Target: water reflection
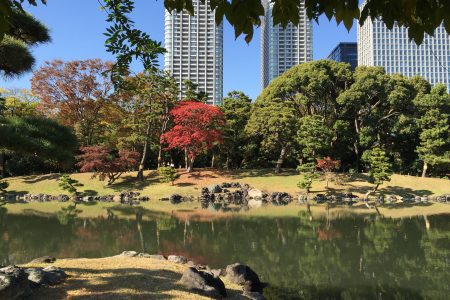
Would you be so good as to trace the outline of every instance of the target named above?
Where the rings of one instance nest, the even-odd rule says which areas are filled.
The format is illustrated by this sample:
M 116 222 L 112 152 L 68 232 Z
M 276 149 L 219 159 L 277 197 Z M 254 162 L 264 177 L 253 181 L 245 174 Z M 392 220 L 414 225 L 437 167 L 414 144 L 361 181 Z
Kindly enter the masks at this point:
M 219 268 L 237 261 L 245 262 L 257 271 L 264 281 L 271 283 L 264 293 L 270 299 L 417 299 L 445 299 L 450 292 L 449 284 L 450 232 L 450 215 L 409 218 L 396 220 L 370 217 L 363 218 L 315 219 L 308 213 L 302 213 L 296 218 L 258 218 L 244 219 L 234 218 L 202 222 L 175 219 L 168 216 L 151 214 L 143 210 L 129 210 L 132 219 L 119 219 L 110 211 L 106 217 L 82 220 L 75 217 L 73 211 L 67 214 L 69 220 L 53 217 L 8 215 L 4 209 L 0 211 L 0 260 L 1 264 L 25 262 L 43 255 L 52 255 L 58 257 L 97 257 L 114 255 L 124 250 L 131 250 L 167 254 L 181 254 L 197 262 Z

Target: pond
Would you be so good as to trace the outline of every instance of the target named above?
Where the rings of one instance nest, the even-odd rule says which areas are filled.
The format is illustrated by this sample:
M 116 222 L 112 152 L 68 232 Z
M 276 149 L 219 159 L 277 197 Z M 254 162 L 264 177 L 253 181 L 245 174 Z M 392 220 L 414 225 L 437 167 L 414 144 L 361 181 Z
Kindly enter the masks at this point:
M 164 215 L 139 211 L 130 211 L 130 219 L 117 218 L 112 212 L 109 216 L 90 219 L 79 219 L 74 212 L 60 213 L 57 217 L 22 215 L 8 215 L 4 208 L 0 208 L 0 264 L 23 263 L 40 256 L 49 255 L 62 258 L 79 257 L 99 257 L 115 255 L 125 250 L 135 250 L 141 252 L 183 255 L 196 262 L 214 267 L 222 267 L 238 261 L 250 265 L 269 286 L 264 293 L 270 299 L 448 299 L 450 271 L 449 267 L 450 253 L 450 215 L 393 219 L 370 217 L 352 217 L 333 219 L 312 219 L 306 213 L 294 218 L 231 218 L 203 221 L 183 221 Z

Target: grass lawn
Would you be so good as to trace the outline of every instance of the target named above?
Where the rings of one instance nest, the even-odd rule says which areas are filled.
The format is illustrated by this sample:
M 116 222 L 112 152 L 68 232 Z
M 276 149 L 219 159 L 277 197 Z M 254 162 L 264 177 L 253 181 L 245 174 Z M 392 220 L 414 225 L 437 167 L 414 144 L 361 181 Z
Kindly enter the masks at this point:
M 34 290 L 31 299 L 157 299 L 211 299 L 188 290 L 184 287 L 177 283 L 187 266 L 166 261 L 148 258 L 126 257 L 109 257 L 94 259 L 57 259 L 52 265 L 63 268 L 69 276 L 64 283 L 54 286 Z M 242 287 L 231 283 L 221 277 L 227 289 L 228 299 L 245 299 L 241 295 Z M 49 264 L 24 265 L 30 267 L 44 267 Z
M 157 201 L 163 197 L 167 197 L 173 193 L 198 196 L 202 187 L 218 183 L 236 181 L 249 184 L 254 187 L 269 192 L 280 191 L 287 192 L 295 196 L 300 192 L 296 185 L 301 177 L 294 171 L 288 170 L 278 176 L 269 170 L 251 170 L 227 172 L 223 171 L 199 170 L 193 173 L 179 172 L 179 177 L 173 186 L 169 183 L 160 183 L 155 171 L 145 171 L 146 180 L 141 183 L 135 179 L 135 172 L 125 174 L 112 186 L 107 187 L 104 182 L 91 178 L 91 173 L 71 174 L 72 178 L 80 181 L 84 186 L 79 190 L 95 195 L 117 194 L 123 191 L 138 191 L 143 195 L 150 196 L 151 201 L 142 203 L 143 208 L 152 211 L 159 211 L 175 214 L 179 217 L 194 216 L 199 218 L 212 216 L 223 217 L 223 215 L 199 209 L 199 202 L 185 203 L 175 206 L 167 202 Z M 384 184 L 380 187 L 380 192 L 386 195 L 404 196 L 408 194 L 423 196 L 439 195 L 450 192 L 450 181 L 445 179 L 428 178 L 400 175 L 393 175 L 391 181 Z M 45 175 L 25 176 L 6 179 L 10 184 L 9 191 L 24 193 L 31 193 L 60 194 L 65 192 L 59 188 L 57 180 L 61 174 L 49 174 Z M 367 176 L 360 174 L 354 176 L 344 185 L 337 185 L 331 182 L 327 190 L 325 181 L 318 181 L 313 184 L 312 193 L 340 193 L 348 191 L 360 196 L 372 189 L 372 185 L 367 182 Z M 381 212 L 387 216 L 399 217 L 422 214 L 432 214 L 450 212 L 450 205 L 434 203 L 425 207 L 421 206 L 409 206 L 399 205 L 381 208 Z M 12 213 L 31 213 L 35 212 L 52 214 L 69 204 L 65 203 L 48 202 L 50 203 L 8 204 L 7 208 Z M 300 210 L 304 211 L 305 207 L 293 203 L 285 207 L 279 207 L 269 206 L 251 210 L 245 213 L 238 214 L 247 216 L 296 216 Z M 118 215 L 127 215 L 114 203 L 98 203 L 91 205 L 79 205 L 82 212 L 79 216 L 92 217 L 107 213 L 107 209 L 117 210 Z M 336 208 L 331 210 L 336 214 L 361 213 L 374 213 L 361 205 L 351 208 Z M 313 213 L 325 213 L 325 205 L 312 205 Z

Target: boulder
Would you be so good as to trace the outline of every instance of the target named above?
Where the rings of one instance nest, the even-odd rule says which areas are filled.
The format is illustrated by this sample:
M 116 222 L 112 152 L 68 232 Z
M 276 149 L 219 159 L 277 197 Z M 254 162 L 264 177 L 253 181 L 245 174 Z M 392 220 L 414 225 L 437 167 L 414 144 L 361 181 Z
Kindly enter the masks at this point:
M 121 201 L 121 196 L 119 195 L 114 195 L 112 199 L 112 201 L 116 203 L 120 203 Z
M 0 299 L 19 299 L 23 298 L 31 293 L 30 285 L 28 280 L 28 276 L 23 269 L 15 266 L 9 266 L 0 269 Z
M 136 257 L 139 253 L 135 251 L 124 251 L 118 256 L 129 257 Z
M 252 199 L 250 200 L 249 200 L 247 205 L 248 205 L 249 208 L 256 208 L 261 207 L 263 203 L 262 200 Z
M 45 271 L 45 284 L 48 285 L 54 285 L 59 283 L 63 281 L 67 276 L 65 272 L 65 271 L 60 268 L 53 266 L 49 266 L 43 269 L 44 273 Z
M 41 257 L 34 259 L 28 263 L 32 264 L 47 263 L 52 263 L 57 259 L 54 257 L 48 256 L 44 256 L 42 257 Z
M 222 191 L 222 190 L 221 186 L 216 184 L 217 185 L 211 185 L 207 187 L 210 194 L 211 193 L 221 193 Z
M 238 263 L 226 266 L 226 279 L 232 283 L 242 285 L 245 291 L 262 293 L 264 287 L 259 278 L 257 274 L 249 267 L 245 265 Z
M 189 261 L 188 260 L 187 258 L 183 256 L 173 255 L 169 255 L 167 259 L 169 261 L 170 261 L 181 264 L 185 264 Z
M 220 299 L 227 296 L 225 286 L 221 279 L 210 274 L 206 272 L 200 271 L 192 267 L 188 267 L 183 274 L 179 282 L 182 285 L 189 289 L 209 297 L 216 299 Z
M 178 194 L 172 194 L 169 198 L 170 203 L 173 204 L 178 204 L 182 202 L 183 198 L 184 197 Z
M 248 190 L 248 197 L 255 199 L 256 198 L 263 198 L 263 192 L 261 190 L 252 188 Z

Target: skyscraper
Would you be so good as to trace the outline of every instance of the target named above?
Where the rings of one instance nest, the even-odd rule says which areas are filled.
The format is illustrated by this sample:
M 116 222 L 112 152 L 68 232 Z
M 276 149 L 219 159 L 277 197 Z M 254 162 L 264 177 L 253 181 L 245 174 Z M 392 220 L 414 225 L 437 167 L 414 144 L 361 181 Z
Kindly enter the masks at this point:
M 169 72 L 176 80 L 180 89 L 180 98 L 184 97 L 185 89 L 183 85 L 183 80 L 189 80 L 198 85 L 199 90 L 207 93 L 208 97 L 207 104 L 221 105 L 223 96 L 223 28 L 222 24 L 216 25 L 214 16 L 214 12 L 211 12 L 208 0 L 203 5 L 200 0 L 193 0 L 194 12 L 194 17 L 186 13 L 165 12 L 165 47 L 167 51 L 165 54 L 164 69 Z
M 444 83 L 450 91 L 450 38 L 443 25 L 439 26 L 432 37 L 426 34 L 421 45 L 417 46 L 414 41 L 409 40 L 407 29 L 403 27 L 400 27 L 395 24 L 392 30 L 389 30 L 383 22 L 379 20 L 372 21 L 368 19 L 363 26 L 358 26 L 358 65 L 375 66 L 383 66 L 388 74 L 398 73 L 410 77 L 417 75 L 421 76 L 426 79 L 433 85 L 439 83 Z
M 312 22 L 307 18 L 303 0 L 301 5 L 299 25 L 295 26 L 291 23 L 285 28 L 279 25 L 273 26 L 272 12 L 273 4 L 267 0 L 262 0 L 265 11 L 265 15 L 262 20 L 261 31 L 261 78 L 262 88 L 264 88 L 269 84 L 271 80 L 279 76 L 285 71 L 295 65 L 312 60 Z
M 329 55 L 328 58 L 329 60 L 333 60 L 338 62 L 342 62 L 349 63 L 353 71 L 356 67 L 358 63 L 357 52 L 357 43 L 351 42 L 340 42 Z

